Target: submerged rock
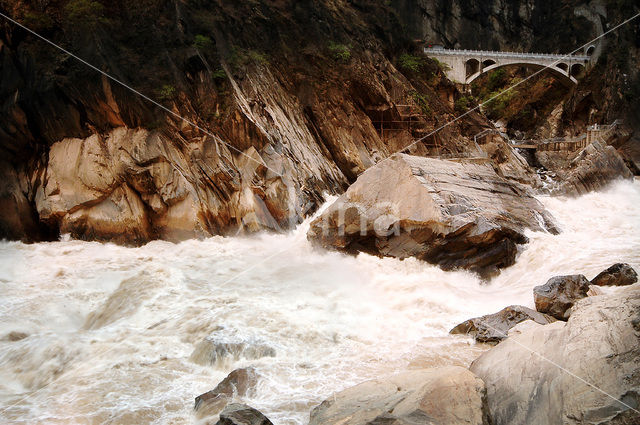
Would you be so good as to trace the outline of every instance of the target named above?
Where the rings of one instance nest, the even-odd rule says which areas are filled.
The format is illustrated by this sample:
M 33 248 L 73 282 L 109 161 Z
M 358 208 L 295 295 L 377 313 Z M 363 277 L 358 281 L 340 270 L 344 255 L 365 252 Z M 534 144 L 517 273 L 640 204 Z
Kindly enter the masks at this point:
M 211 365 L 216 367 L 220 367 L 232 361 L 236 361 L 240 359 L 257 359 L 265 357 L 276 357 L 276 352 L 274 348 L 259 341 L 247 341 L 220 339 L 213 337 L 208 337 L 198 344 L 191 355 L 190 360 L 201 365 Z
M 490 165 L 467 162 L 459 162 L 397 154 L 369 169 L 332 205 L 312 223 L 307 238 L 325 247 L 351 252 L 363 251 L 373 254 L 400 258 L 415 257 L 439 265 L 446 270 L 462 268 L 489 275 L 514 263 L 517 250 L 516 245 L 526 243 L 525 229 L 558 233 L 550 213 L 523 187 L 499 177 Z
M 488 406 L 493 425 L 556 425 L 601 424 L 628 425 L 637 423 L 640 403 L 640 286 L 634 284 L 612 295 L 586 298 L 578 301 L 568 322 L 557 322 L 544 326 L 539 326 L 510 337 L 475 360 L 470 369 L 486 382 Z
M 548 314 L 560 320 L 567 320 L 571 314 L 571 309 L 575 302 L 580 299 L 588 296 L 589 289 L 589 281 L 582 275 L 554 276 L 543 285 L 537 286 L 533 289 L 534 296 L 534 300 L 537 311 Z
M 244 397 L 253 393 L 259 377 L 255 369 L 251 368 L 243 368 L 234 370 L 212 390 L 202 394 L 196 397 L 194 408 L 198 413 L 199 417 L 210 415 L 217 414 L 235 397 Z
M 630 285 L 638 281 L 638 277 L 637 273 L 629 264 L 621 263 L 617 263 L 598 274 L 591 282 L 592 285 L 605 286 L 623 286 Z
M 309 425 L 342 425 L 389 424 L 402 425 L 423 424 L 446 425 L 486 425 L 490 423 L 486 414 L 486 390 L 483 381 L 463 367 L 445 367 L 443 368 L 418 370 L 405 372 L 394 376 L 368 381 L 335 394 L 313 409 Z
M 242 404 L 235 403 L 227 406 L 220 415 L 220 418 L 216 425 L 272 425 L 272 422 L 267 417 L 257 410 L 249 406 Z
M 531 320 L 539 324 L 544 325 L 556 321 L 553 317 L 536 311 L 523 306 L 514 305 L 505 308 L 499 312 L 468 320 L 454 327 L 450 332 L 452 334 L 469 334 L 475 337 L 475 341 L 482 342 L 495 343 L 499 342 L 507 337 L 510 329 L 518 324 L 527 320 Z

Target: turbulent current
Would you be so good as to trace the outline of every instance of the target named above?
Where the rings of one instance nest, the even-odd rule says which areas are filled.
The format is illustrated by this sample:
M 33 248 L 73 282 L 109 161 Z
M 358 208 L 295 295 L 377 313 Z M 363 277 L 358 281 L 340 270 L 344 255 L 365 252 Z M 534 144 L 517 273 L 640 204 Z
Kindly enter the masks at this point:
M 497 311 L 510 304 L 533 305 L 532 288 L 555 275 L 581 273 L 589 278 L 616 262 L 626 262 L 640 270 L 640 182 L 616 184 L 608 190 L 574 199 L 540 197 L 564 231 L 559 236 L 529 232 L 530 241 L 513 265 L 488 284 L 465 272 L 446 272 L 415 260 L 382 259 L 366 255 L 354 257 L 313 249 L 306 240 L 307 221 L 290 234 L 192 240 L 176 244 L 159 241 L 137 248 L 69 240 L 29 245 L 13 242 L 0 243 L 0 423 L 197 423 L 193 410 L 194 397 L 211 389 L 233 369 L 253 365 L 261 377 L 256 392 L 243 401 L 265 413 L 276 425 L 306 424 L 311 408 L 337 391 L 375 376 L 416 368 L 450 364 L 467 365 L 486 348 L 463 336 L 450 336 L 447 331 L 462 320 Z M 211 354 L 191 354 L 206 337 L 212 346 L 227 347 Z

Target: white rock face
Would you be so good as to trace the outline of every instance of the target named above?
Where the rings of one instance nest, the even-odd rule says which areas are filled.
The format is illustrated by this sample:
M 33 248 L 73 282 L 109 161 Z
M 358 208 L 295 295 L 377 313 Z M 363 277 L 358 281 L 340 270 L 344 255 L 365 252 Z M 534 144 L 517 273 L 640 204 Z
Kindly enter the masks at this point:
M 467 369 L 460 367 L 445 367 L 440 368 L 409 371 L 394 376 L 368 381 L 338 393 L 323 402 L 311 412 L 310 425 L 359 425 L 378 423 L 449 425 L 487 425 L 484 382 Z
M 640 403 L 640 285 L 636 284 L 614 294 L 585 298 L 577 302 L 567 323 L 559 322 L 526 330 L 510 337 L 477 359 L 469 369 L 486 382 L 489 411 L 494 425 L 535 424 L 539 425 L 574 424 L 637 424 L 640 419 L 639 409 Z
M 483 163 L 451 161 L 398 154 L 369 169 L 331 206 L 312 224 L 308 237 L 323 246 L 352 252 L 363 251 L 375 254 L 404 258 L 412 256 L 437 264 L 445 269 L 464 268 L 490 275 L 497 269 L 513 264 L 516 253 L 516 244 L 526 243 L 525 228 L 557 232 L 551 216 L 537 200 L 523 186 L 498 176 L 491 165 Z

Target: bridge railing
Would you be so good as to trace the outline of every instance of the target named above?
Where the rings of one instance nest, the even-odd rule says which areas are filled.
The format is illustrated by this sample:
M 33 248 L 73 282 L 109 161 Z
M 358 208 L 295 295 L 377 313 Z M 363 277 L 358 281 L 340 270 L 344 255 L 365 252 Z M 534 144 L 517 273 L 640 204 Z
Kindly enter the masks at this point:
M 468 49 L 448 49 L 424 48 L 425 53 L 437 55 L 462 56 L 494 56 L 505 57 L 526 58 L 535 59 L 572 60 L 589 61 L 591 57 L 584 55 L 566 55 L 542 53 L 527 53 L 503 51 L 470 50 Z

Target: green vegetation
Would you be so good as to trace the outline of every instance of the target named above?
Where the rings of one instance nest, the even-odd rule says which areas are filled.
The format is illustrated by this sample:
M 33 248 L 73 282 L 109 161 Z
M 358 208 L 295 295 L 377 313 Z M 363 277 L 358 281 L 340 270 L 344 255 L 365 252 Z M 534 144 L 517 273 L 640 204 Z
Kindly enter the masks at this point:
M 435 58 L 431 58 L 436 64 L 443 72 L 447 72 L 451 70 L 451 68 L 448 64 L 441 62 L 437 59 Z
M 498 119 L 502 117 L 507 107 L 512 100 L 518 93 L 518 91 L 512 89 L 498 95 L 499 92 L 492 93 L 487 97 L 490 99 L 486 105 L 486 111 L 489 118 L 494 119 Z
M 52 29 L 54 25 L 54 21 L 47 14 L 39 12 L 26 12 L 22 20 L 23 24 L 29 28 L 37 32 L 42 32 L 47 31 Z
M 400 69 L 409 72 L 418 73 L 425 64 L 425 58 L 404 53 L 400 56 L 399 61 L 399 65 Z
M 212 77 L 214 79 L 226 79 L 227 77 L 226 73 L 223 68 L 219 68 L 214 71 L 213 70 Z
M 254 50 L 244 49 L 237 47 L 233 47 L 231 57 L 229 58 L 229 62 L 232 68 L 236 70 L 246 67 L 248 64 L 253 63 L 261 65 L 268 64 L 269 62 L 269 57 L 267 54 L 259 52 Z
M 199 50 L 206 51 L 212 49 L 214 45 L 214 42 L 209 37 L 199 34 L 195 36 L 194 40 L 193 47 Z
M 409 92 L 412 97 L 414 101 L 421 109 L 423 114 L 428 115 L 431 113 L 431 109 L 429 105 L 429 99 L 427 95 L 416 91 Z
M 351 52 L 349 46 L 343 44 L 339 44 L 331 42 L 328 47 L 332 54 L 334 60 L 339 61 L 345 63 L 349 62 L 351 58 Z
M 80 28 L 84 30 L 89 29 L 95 29 L 98 24 L 108 22 L 104 16 L 105 7 L 97 1 L 91 0 L 72 0 L 65 6 L 64 10 L 67 22 L 72 25 Z
M 175 87 L 171 85 L 166 85 L 165 83 L 158 91 L 158 98 L 162 101 L 164 102 L 172 100 L 175 98 L 177 91 Z
M 471 106 L 473 103 L 473 98 L 469 96 L 462 96 L 455 101 L 454 107 L 455 111 L 459 113 L 463 113 L 467 111 Z

